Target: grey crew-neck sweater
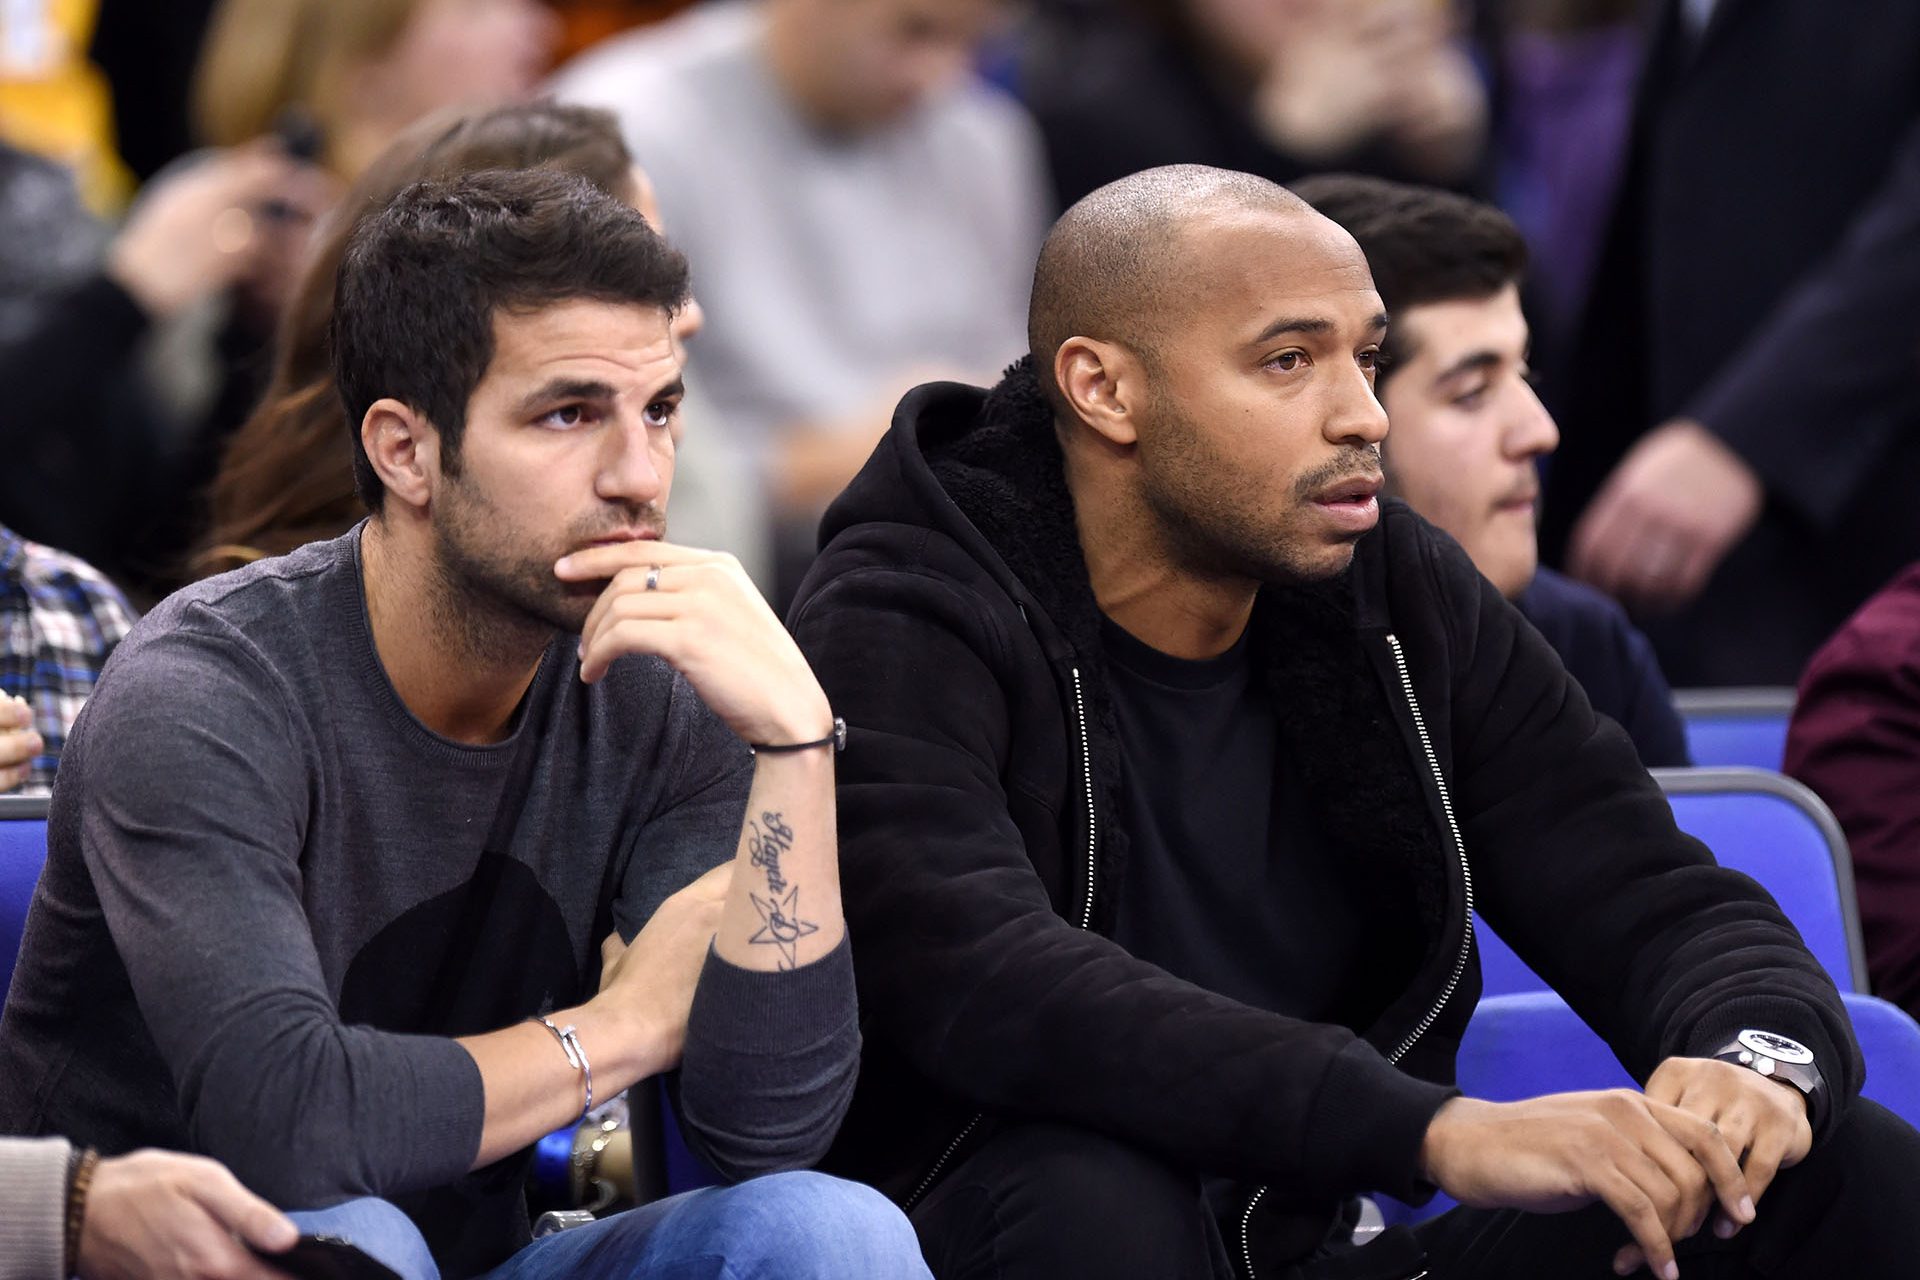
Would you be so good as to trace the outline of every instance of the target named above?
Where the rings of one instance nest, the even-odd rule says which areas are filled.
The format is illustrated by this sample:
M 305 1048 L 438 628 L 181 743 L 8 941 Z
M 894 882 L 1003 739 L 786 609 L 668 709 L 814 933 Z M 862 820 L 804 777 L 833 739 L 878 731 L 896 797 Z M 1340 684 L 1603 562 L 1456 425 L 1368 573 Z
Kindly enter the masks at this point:
M 144 1144 L 209 1153 L 282 1207 L 308 1209 L 360 1194 L 389 1197 L 415 1217 L 450 1277 L 493 1266 L 528 1237 L 521 1196 L 527 1152 L 469 1174 L 483 1126 L 483 1080 L 455 1040 L 588 999 L 598 986 L 598 941 L 611 926 L 630 939 L 667 895 L 735 853 L 752 766 L 748 751 L 664 662 L 629 656 L 593 688 L 578 680 L 573 636 L 556 636 L 523 703 L 513 736 L 496 746 L 459 745 L 427 730 L 400 701 L 375 654 L 363 599 L 357 531 L 196 585 L 162 602 L 118 648 L 69 739 L 50 815 L 48 856 L 0 1029 L 0 1132 L 61 1134 L 113 1154 Z M 754 974 L 708 956 L 689 1023 L 678 1096 L 689 1140 L 736 1176 L 810 1163 L 833 1137 L 856 1071 L 859 1040 L 847 948 L 792 973 Z M 496 814 L 516 777 L 525 794 L 495 840 Z

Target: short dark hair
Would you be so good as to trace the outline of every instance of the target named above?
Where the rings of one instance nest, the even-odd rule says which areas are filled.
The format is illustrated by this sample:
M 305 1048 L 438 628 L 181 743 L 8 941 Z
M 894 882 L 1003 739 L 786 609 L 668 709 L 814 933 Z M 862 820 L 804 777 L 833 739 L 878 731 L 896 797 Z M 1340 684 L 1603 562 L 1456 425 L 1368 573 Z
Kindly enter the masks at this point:
M 1489 204 L 1444 190 L 1349 174 L 1311 176 L 1291 185 L 1295 194 L 1354 236 L 1368 262 L 1374 282 L 1390 317 L 1397 320 L 1403 311 L 1423 304 L 1488 298 L 1523 279 L 1528 259 L 1527 244 L 1507 215 Z M 1403 336 L 1390 325 L 1386 347 L 1390 357 L 1403 358 L 1412 353 Z M 1381 382 L 1392 368 L 1391 359 L 1382 369 Z
M 330 336 L 334 374 L 353 444 L 355 483 L 367 508 L 380 512 L 385 491 L 360 441 L 361 423 L 374 401 L 393 397 L 424 415 L 440 435 L 445 466 L 456 468 L 469 399 L 493 358 L 495 312 L 527 310 L 578 299 L 656 307 L 671 314 L 686 303 L 689 287 L 687 264 L 635 210 L 577 175 L 543 169 L 487 171 L 414 183 L 361 223 L 348 242 L 337 276 Z

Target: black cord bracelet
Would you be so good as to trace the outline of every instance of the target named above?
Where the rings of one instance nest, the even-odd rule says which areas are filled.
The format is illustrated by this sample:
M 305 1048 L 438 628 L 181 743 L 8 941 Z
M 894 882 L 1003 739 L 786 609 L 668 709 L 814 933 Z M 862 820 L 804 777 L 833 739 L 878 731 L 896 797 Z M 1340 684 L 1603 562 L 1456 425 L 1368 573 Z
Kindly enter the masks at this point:
M 837 716 L 833 719 L 831 732 L 825 737 L 812 741 L 790 744 L 768 744 L 748 743 L 749 751 L 754 754 L 786 754 L 824 747 L 831 746 L 836 754 L 845 750 L 847 735 L 847 726 L 843 719 Z

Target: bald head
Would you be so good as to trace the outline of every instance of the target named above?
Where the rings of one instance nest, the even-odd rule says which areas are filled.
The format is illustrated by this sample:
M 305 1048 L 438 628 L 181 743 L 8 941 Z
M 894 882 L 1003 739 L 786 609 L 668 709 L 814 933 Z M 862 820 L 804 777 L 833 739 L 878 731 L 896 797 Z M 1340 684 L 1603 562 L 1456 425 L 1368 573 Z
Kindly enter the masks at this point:
M 1052 228 L 1039 255 L 1030 302 L 1028 339 L 1042 383 L 1056 402 L 1059 393 L 1050 372 L 1054 355 L 1066 340 L 1079 336 L 1120 343 L 1152 362 L 1158 336 L 1174 325 L 1189 292 L 1179 288 L 1195 248 L 1191 232 L 1197 225 L 1233 215 L 1261 214 L 1318 218 L 1311 207 L 1283 187 L 1253 175 L 1198 165 L 1175 165 L 1146 170 L 1103 186 L 1071 206 Z
M 1049 399 L 1088 560 L 1133 565 L 1147 575 L 1169 565 L 1210 583 L 1318 581 L 1346 567 L 1354 544 L 1377 520 L 1378 445 L 1387 425 L 1372 385 L 1387 316 L 1354 237 L 1286 190 L 1256 177 L 1196 165 L 1148 170 L 1097 190 L 1065 213 L 1047 239 L 1036 272 L 1029 322 L 1035 370 Z M 1123 600 L 1147 579 L 1109 577 L 1106 602 Z

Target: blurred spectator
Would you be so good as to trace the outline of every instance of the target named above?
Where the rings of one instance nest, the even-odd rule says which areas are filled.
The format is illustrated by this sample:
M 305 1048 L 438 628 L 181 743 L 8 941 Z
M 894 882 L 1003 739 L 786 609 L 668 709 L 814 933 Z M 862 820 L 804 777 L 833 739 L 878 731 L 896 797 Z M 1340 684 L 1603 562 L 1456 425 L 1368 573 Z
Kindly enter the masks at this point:
M 97 14 L 98 0 L 10 0 L 0 7 L 0 139 L 44 155 L 73 170 L 89 206 L 104 213 L 121 207 L 131 190 L 129 177 L 115 152 L 110 90 L 99 69 L 87 60 L 89 40 Z
M 0 692 L 11 700 L 0 704 L 0 790 L 20 789 L 29 794 L 50 794 L 62 746 L 111 652 L 134 624 L 134 613 L 121 593 L 94 569 L 70 555 L 28 541 L 0 526 Z M 21 765 L 17 748 L 32 745 L 39 740 L 30 761 Z
M 691 6 L 696 0 L 547 0 L 560 19 L 562 32 L 557 55 L 564 60 L 581 52 L 592 45 L 633 27 L 659 21 Z
M 1920 527 L 1910 506 L 1920 487 L 1920 111 L 1920 7 L 1907 0 L 1863 0 L 1842 13 L 1814 0 L 1667 0 L 1641 93 L 1627 177 L 1569 368 L 1548 389 L 1568 442 L 1551 468 L 1542 539 L 1547 558 L 1615 595 L 1640 613 L 1669 673 L 1680 684 L 1788 684 L 1824 637 L 1899 566 L 1920 557 Z
M 34 325 L 43 294 L 79 280 L 97 265 L 107 232 L 85 209 L 72 171 L 54 161 L 0 142 L 0 345 Z
M 269 146 L 214 153 L 151 184 L 101 256 L 105 230 L 81 215 L 68 179 L 16 153 L 0 149 L 0 274 L 9 286 L 0 314 L 0 434 L 0 519 L 34 541 L 65 548 L 120 579 L 155 581 L 182 543 L 198 472 L 198 449 L 221 405 L 241 398 L 243 379 L 183 378 L 192 362 L 177 357 L 178 326 L 212 298 L 231 295 L 237 312 L 263 323 L 262 278 L 279 272 L 299 241 L 304 213 L 327 200 L 324 184 Z
M 299 111 L 319 132 L 320 158 L 339 175 L 351 180 L 409 123 L 439 108 L 484 106 L 528 97 L 546 68 L 559 29 L 553 15 L 536 0 L 222 0 L 214 14 L 194 88 L 194 112 L 203 143 L 234 146 L 277 129 L 289 110 Z
M 639 161 L 653 174 L 669 232 L 692 263 L 709 322 L 690 364 L 690 380 L 760 461 L 765 492 L 738 493 L 735 502 L 771 506 L 785 525 L 782 552 L 798 561 L 811 554 L 812 521 L 866 459 L 907 387 L 940 375 L 985 381 L 1022 351 L 1029 268 L 1045 229 L 1046 199 L 1037 139 L 1019 107 L 970 77 L 970 59 L 1004 13 L 1000 0 L 763 0 L 703 5 L 664 24 L 612 39 L 563 70 L 555 86 L 563 97 L 613 108 Z
M 114 132 L 120 156 L 139 182 L 147 181 L 174 160 L 195 147 L 188 109 L 192 79 L 216 0 L 99 0 L 90 56 L 111 85 Z
M 366 170 L 322 230 L 282 326 L 273 380 L 262 403 L 233 438 L 211 489 L 211 525 L 191 568 L 196 578 L 342 534 L 367 513 L 355 491 L 349 428 L 335 389 L 327 344 L 338 264 L 354 228 L 410 183 L 495 168 L 552 168 L 575 174 L 633 205 L 657 227 L 660 219 L 649 177 L 634 165 L 611 114 L 596 109 L 542 102 L 467 113 L 441 112 L 406 129 Z M 739 475 L 745 463 L 706 439 L 698 404 L 690 411 L 694 421 L 679 445 L 673 497 L 673 536 L 682 543 L 732 551 L 748 569 L 764 568 L 763 535 L 752 510 L 715 497 L 714 490 L 736 490 L 748 482 Z M 703 313 L 695 302 L 677 316 L 674 331 L 684 341 L 698 331 Z
M 1496 203 L 1513 218 L 1532 250 L 1526 302 L 1535 324 L 1535 347 L 1541 367 L 1553 368 L 1588 288 L 1620 180 L 1646 32 L 1642 0 L 1512 0 L 1491 10 L 1487 24 L 1496 78 L 1491 167 Z
M 1447 0 L 1061 0 L 1041 11 L 1020 74 L 1024 95 L 1043 131 L 1057 194 L 1063 207 L 1104 183 L 1143 169 L 1183 161 L 1245 171 L 1285 183 L 1317 169 L 1339 168 L 1455 184 L 1473 176 L 1485 130 L 1485 94 L 1472 65 L 1453 41 L 1453 19 Z
M 1786 748 L 1784 771 L 1813 788 L 1833 811 L 1845 832 L 1851 852 L 1872 990 L 1920 1018 L 1920 565 L 1913 565 L 1869 601 L 1816 654 L 1801 681 Z
M 1365 254 L 1392 322 L 1374 387 L 1391 423 L 1383 455 L 1389 489 L 1459 541 L 1477 567 L 1552 644 L 1595 708 L 1624 727 L 1648 768 L 1689 765 L 1684 729 L 1650 645 L 1609 597 L 1538 566 L 1535 521 L 1540 488 L 1537 464 L 1559 445 L 1559 431 L 1530 386 L 1530 333 L 1518 293 L 1527 261 L 1526 245 L 1512 222 L 1494 207 L 1456 194 L 1365 177 L 1331 174 L 1296 183 L 1295 192 L 1352 234 Z
M 93 1153 L 77 1151 L 63 1138 L 0 1138 L 0 1280 L 131 1280 L 135 1277 L 163 1277 L 167 1280 L 285 1280 L 286 1274 L 254 1255 L 285 1253 L 298 1239 L 296 1224 L 245 1188 L 221 1164 L 196 1156 L 149 1150 L 103 1159 Z M 68 1257 L 68 1220 L 78 1218 L 77 1249 Z

